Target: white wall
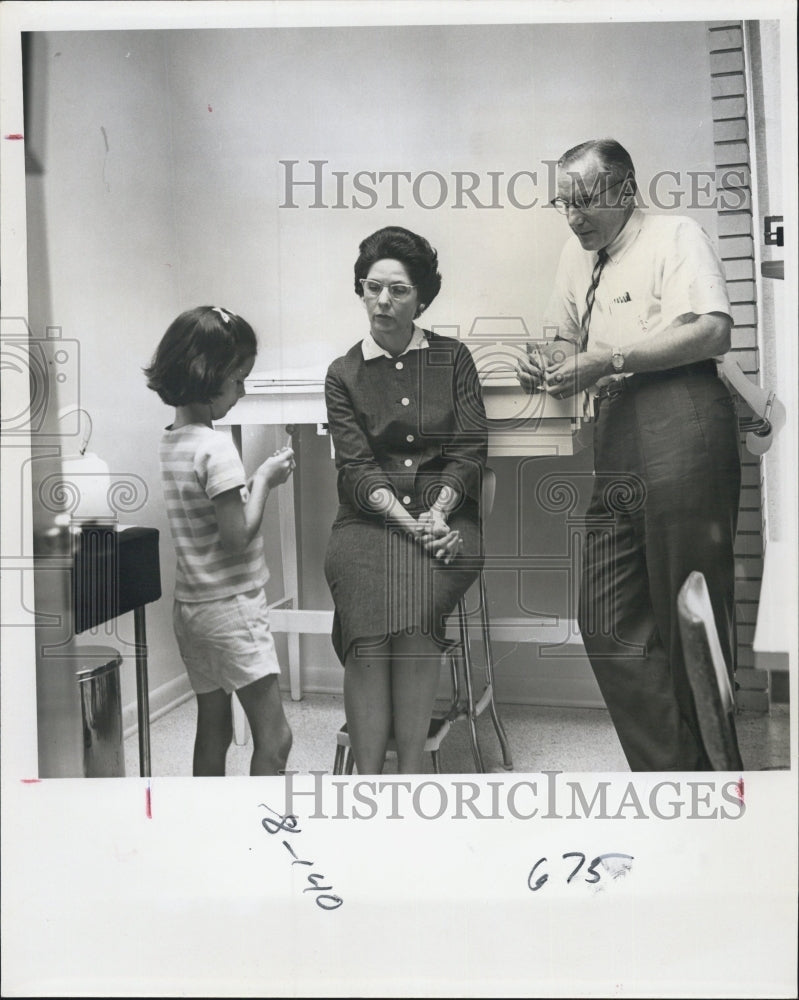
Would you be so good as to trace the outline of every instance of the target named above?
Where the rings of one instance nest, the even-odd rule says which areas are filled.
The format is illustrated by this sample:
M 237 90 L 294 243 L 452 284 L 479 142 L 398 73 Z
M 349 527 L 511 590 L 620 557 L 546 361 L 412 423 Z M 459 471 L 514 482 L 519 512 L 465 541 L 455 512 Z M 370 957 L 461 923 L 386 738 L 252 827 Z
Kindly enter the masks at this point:
M 168 547 L 163 540 L 169 530 L 158 494 L 157 436 L 159 427 L 167 423 L 168 412 L 143 386 L 141 368 L 165 317 L 179 311 L 178 251 L 173 211 L 173 170 L 165 38 L 154 32 L 119 33 L 96 36 L 91 33 L 34 35 L 33 44 L 32 105 L 29 109 L 29 147 L 42 171 L 28 178 L 29 260 L 29 320 L 34 336 L 42 338 L 48 326 L 60 326 L 62 339 L 78 341 L 80 364 L 78 391 L 61 386 L 63 403 L 78 400 L 94 421 L 90 449 L 102 458 L 116 477 L 131 473 L 148 483 L 149 499 L 143 508 L 121 520 L 157 528 L 162 535 L 163 584 L 166 590 L 173 582 Z M 180 669 L 169 632 L 169 607 L 164 601 L 147 608 L 151 687 L 159 687 Z M 125 657 L 123 698 L 127 704 L 135 699 L 132 614 L 119 621 L 116 644 Z M 79 443 L 77 434 L 57 438 L 65 454 L 75 454 Z M 45 430 L 59 432 L 52 406 Z
M 150 485 L 149 499 L 130 521 L 160 528 L 164 600 L 148 609 L 152 687 L 181 675 L 169 622 L 173 554 L 158 493 L 157 436 L 171 415 L 145 386 L 141 372 L 164 329 L 180 310 L 201 303 L 222 304 L 248 317 L 261 337 L 258 370 L 326 364 L 364 334 L 365 318 L 351 286 L 358 241 L 382 225 L 398 223 L 425 234 L 439 250 L 445 287 L 426 317 L 429 325 L 469 328 L 477 316 L 521 317 L 536 333 L 567 228 L 550 208 L 515 209 L 506 196 L 507 177 L 518 171 L 537 171 L 538 185 L 519 183 L 518 196 L 548 201 L 546 162 L 583 139 L 612 134 L 630 149 L 644 190 L 658 171 L 682 171 L 681 191 L 691 189 L 685 171 L 707 171 L 712 165 L 709 67 L 704 22 L 512 26 L 49 33 L 35 37 L 32 103 L 44 173 L 29 180 L 31 326 L 39 333 L 54 323 L 81 342 L 81 402 L 94 418 L 93 448 L 118 472 L 134 472 Z M 488 171 L 504 172 L 500 209 L 453 208 L 454 194 L 437 210 L 422 208 L 404 193 L 404 209 L 390 209 L 385 186 L 375 208 L 310 208 L 310 188 L 296 190 L 297 208 L 280 208 L 286 196 L 281 160 L 298 160 L 297 177 L 310 178 L 310 159 L 328 160 L 327 171 L 346 171 L 345 197 L 352 198 L 351 178 L 356 171 L 439 171 L 453 186 L 452 171 L 475 171 L 482 179 L 478 197 L 488 198 Z M 330 606 L 320 566 L 335 501 L 327 441 L 304 432 L 308 450 L 298 481 L 306 604 Z M 501 551 L 544 552 L 560 544 L 551 522 L 511 507 L 518 476 L 526 496 L 537 471 L 506 459 L 497 462 L 501 488 L 489 542 Z M 505 692 L 513 697 L 547 689 L 546 669 L 530 662 L 530 649 L 502 649 Z M 340 671 L 326 639 L 305 643 L 307 677 L 323 687 L 340 683 Z M 527 577 L 524 605 L 566 614 L 566 587 Z M 496 613 L 514 614 L 515 581 L 490 582 Z M 265 530 L 275 575 L 269 597 L 279 596 L 275 512 L 268 511 Z M 593 683 L 581 657 L 557 667 L 585 692 Z M 715 210 L 688 209 L 714 235 Z M 324 202 L 336 202 L 335 180 L 329 172 Z M 588 471 L 591 457 L 583 451 L 571 468 Z M 428 204 L 435 187 L 420 189 Z M 134 699 L 128 676 L 126 701 Z

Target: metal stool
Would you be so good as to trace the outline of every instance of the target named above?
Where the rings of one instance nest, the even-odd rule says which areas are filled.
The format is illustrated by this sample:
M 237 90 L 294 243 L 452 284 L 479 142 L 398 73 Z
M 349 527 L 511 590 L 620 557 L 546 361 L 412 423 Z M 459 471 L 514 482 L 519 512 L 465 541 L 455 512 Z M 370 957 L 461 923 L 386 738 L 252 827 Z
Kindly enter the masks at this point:
M 471 747 L 477 773 L 485 773 L 476 727 L 476 721 L 487 707 L 502 750 L 504 768 L 512 771 L 513 765 L 508 740 L 494 699 L 494 676 L 485 577 L 482 568 L 478 575 L 479 625 L 485 662 L 485 674 L 483 687 L 476 699 L 473 678 L 473 663 L 468 624 L 474 613 L 467 610 L 465 595 L 461 597 L 451 620 L 457 618 L 459 638 L 450 641 L 441 657 L 449 660 L 452 695 L 448 709 L 442 714 L 436 713 L 431 720 L 424 750 L 431 753 L 435 772 L 440 773 L 439 750 L 453 723 L 460 720 L 468 721 Z M 346 722 L 337 733 L 337 743 L 333 774 L 353 773 L 354 762 Z M 484 472 L 481 511 L 483 525 L 493 509 L 496 487 L 496 474 L 488 467 Z M 392 737 L 387 744 L 387 752 L 396 752 L 396 744 Z

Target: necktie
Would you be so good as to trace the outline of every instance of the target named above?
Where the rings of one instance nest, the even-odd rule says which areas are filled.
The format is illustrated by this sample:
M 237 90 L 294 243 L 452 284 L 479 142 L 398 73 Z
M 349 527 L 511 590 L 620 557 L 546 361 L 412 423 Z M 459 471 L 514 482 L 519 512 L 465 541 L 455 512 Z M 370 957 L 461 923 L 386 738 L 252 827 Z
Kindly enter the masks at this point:
M 608 255 L 605 249 L 600 249 L 597 254 L 597 259 L 593 270 L 591 285 L 587 292 L 585 301 L 586 309 L 581 322 L 581 335 L 580 350 L 585 351 L 587 344 L 590 320 L 595 298 L 596 290 L 599 283 L 602 271 L 608 259 Z

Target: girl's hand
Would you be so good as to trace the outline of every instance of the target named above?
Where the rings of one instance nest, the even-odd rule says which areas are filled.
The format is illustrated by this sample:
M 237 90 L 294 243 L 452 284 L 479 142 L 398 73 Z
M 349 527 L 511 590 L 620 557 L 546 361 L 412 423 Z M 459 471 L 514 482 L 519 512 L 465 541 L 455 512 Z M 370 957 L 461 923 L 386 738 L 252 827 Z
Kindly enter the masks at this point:
M 270 488 L 277 486 L 287 481 L 295 468 L 294 453 L 290 446 L 276 452 L 265 461 L 258 469 L 256 474 L 262 475 Z

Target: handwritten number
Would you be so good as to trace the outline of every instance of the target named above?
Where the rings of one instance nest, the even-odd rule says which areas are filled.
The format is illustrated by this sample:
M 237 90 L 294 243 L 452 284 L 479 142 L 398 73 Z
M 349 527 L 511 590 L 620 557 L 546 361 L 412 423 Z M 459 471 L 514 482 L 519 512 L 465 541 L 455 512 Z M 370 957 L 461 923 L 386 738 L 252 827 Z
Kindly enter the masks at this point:
M 562 855 L 563 860 L 571 857 L 580 859 L 577 865 L 567 879 L 567 883 L 568 885 L 578 873 L 585 862 L 586 856 L 581 852 L 569 852 Z M 599 859 L 595 859 L 595 863 Z M 598 880 L 598 876 L 594 881 Z
M 281 831 L 295 832 L 299 833 L 301 831 L 297 824 L 297 818 L 293 815 L 289 815 L 282 817 L 267 805 L 263 803 L 259 804 L 280 818 L 280 822 L 265 816 L 262 820 L 262 825 L 267 832 L 271 834 L 275 834 Z
M 343 904 L 343 899 L 338 896 L 325 893 L 317 897 L 316 900 L 317 905 L 324 910 L 332 910 L 336 909 Z M 328 900 L 332 902 L 329 904 L 323 903 L 322 900 Z
M 323 880 L 325 876 L 318 873 L 312 873 L 307 876 L 308 881 L 312 883 L 309 887 L 305 888 L 303 892 L 313 891 L 328 890 L 334 888 L 330 885 L 326 886 L 320 886 L 316 880 Z
M 280 822 L 265 816 L 262 820 L 262 825 L 267 832 L 271 834 L 275 834 L 282 831 L 295 832 L 301 832 L 297 825 L 296 817 L 291 815 L 282 818 Z
M 536 883 L 533 887 L 531 882 L 538 867 L 547 860 L 546 857 L 542 857 L 531 870 L 528 879 L 528 888 L 532 891 L 536 891 L 542 887 L 548 880 L 549 876 L 545 873 L 537 878 Z
M 598 856 L 593 859 L 586 871 L 585 883 L 594 884 L 600 881 L 602 873 L 597 867 L 607 859 L 612 858 L 634 860 L 633 856 L 622 853 L 610 852 Z M 543 887 L 549 879 L 549 875 L 545 872 L 540 875 L 536 876 L 536 872 L 547 861 L 547 857 L 541 857 L 530 871 L 527 882 L 529 890 L 534 892 Z M 563 861 L 570 858 L 577 859 L 577 863 L 566 879 L 566 884 L 571 883 L 581 871 L 586 861 L 586 856 L 583 852 L 567 852 L 562 855 Z M 630 865 L 625 865 L 617 870 L 608 869 L 611 877 L 615 878 L 629 870 Z
M 602 860 L 602 856 L 594 858 L 586 873 L 594 877 L 590 878 L 586 877 L 586 881 L 590 884 L 597 883 L 600 879 L 600 873 L 596 871 L 596 865 L 600 864 Z
M 332 889 L 331 885 L 318 884 L 327 877 L 319 873 L 311 873 L 306 877 L 310 884 L 303 892 L 313 891 L 320 894 L 316 896 L 316 903 L 324 910 L 335 910 L 343 904 L 343 898 L 325 891 Z M 262 827 L 270 834 L 275 834 L 281 831 L 292 833 L 297 833 L 301 832 L 297 821 L 297 817 L 293 815 L 282 816 L 265 803 L 259 805 L 269 810 L 278 820 L 267 817 L 262 818 Z M 313 861 L 299 859 L 296 853 L 288 840 L 282 840 L 283 845 L 295 860 L 290 863 L 310 866 L 315 865 Z

